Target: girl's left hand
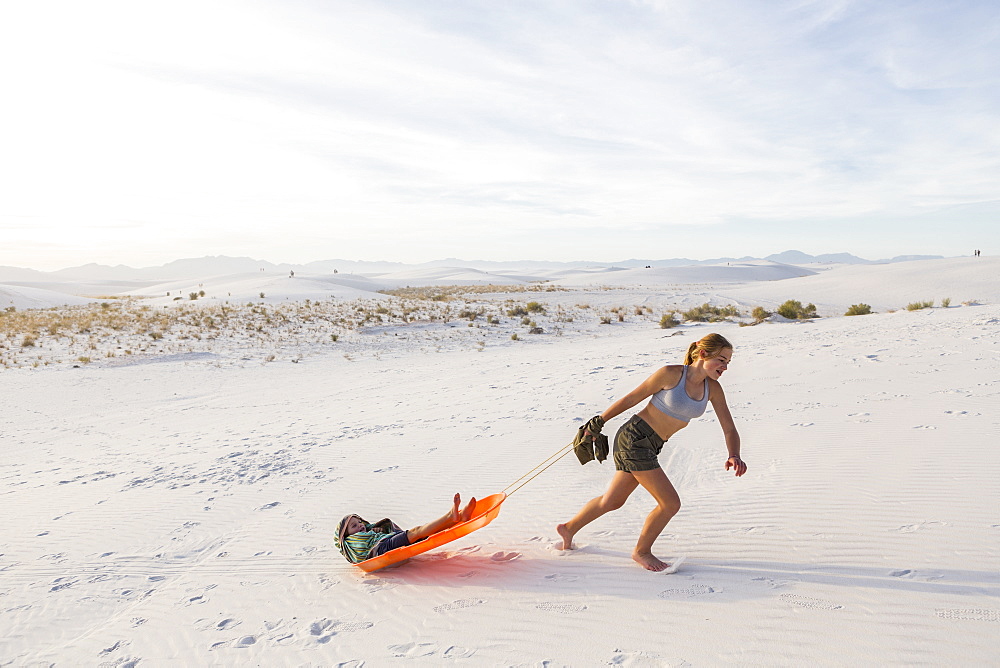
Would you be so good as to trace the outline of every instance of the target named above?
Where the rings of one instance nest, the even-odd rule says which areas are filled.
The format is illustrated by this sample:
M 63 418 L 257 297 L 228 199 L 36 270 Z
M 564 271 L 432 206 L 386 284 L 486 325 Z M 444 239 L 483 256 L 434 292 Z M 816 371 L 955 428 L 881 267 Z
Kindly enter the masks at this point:
M 734 456 L 727 459 L 725 466 L 726 471 L 733 467 L 736 477 L 739 477 L 746 473 L 747 469 L 746 463 L 738 456 Z

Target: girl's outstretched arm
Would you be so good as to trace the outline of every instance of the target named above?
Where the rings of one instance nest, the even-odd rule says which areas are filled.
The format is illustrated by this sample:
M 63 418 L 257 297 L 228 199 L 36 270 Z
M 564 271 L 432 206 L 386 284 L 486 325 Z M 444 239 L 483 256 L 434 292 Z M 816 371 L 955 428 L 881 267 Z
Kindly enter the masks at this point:
M 741 444 L 739 435 L 726 400 L 722 386 L 719 382 L 712 380 L 710 386 L 710 399 L 724 433 L 728 455 L 725 466 L 725 470 L 734 469 L 735 474 L 738 478 L 747 472 L 747 466 L 740 457 Z

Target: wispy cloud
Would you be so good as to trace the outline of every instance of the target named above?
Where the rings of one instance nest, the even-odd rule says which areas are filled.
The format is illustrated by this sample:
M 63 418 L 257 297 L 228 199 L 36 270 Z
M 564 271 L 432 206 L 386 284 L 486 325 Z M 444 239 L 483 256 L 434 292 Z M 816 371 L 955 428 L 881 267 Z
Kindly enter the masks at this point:
M 125 220 L 144 221 L 136 236 L 162 248 L 166 258 L 196 252 L 226 253 L 225 239 L 246 235 L 309 239 L 299 247 L 285 241 L 286 259 L 307 260 L 335 254 L 414 261 L 448 255 L 484 258 L 525 248 L 560 260 L 590 255 L 597 246 L 612 259 L 628 254 L 637 242 L 669 251 L 697 225 L 736 246 L 703 254 L 771 253 L 816 225 L 897 229 L 892 221 L 918 216 L 949 223 L 951 234 L 909 241 L 899 252 L 967 252 L 956 207 L 975 204 L 972 222 L 1000 213 L 995 201 L 1000 169 L 998 77 L 994 63 L 1000 61 L 1000 6 L 984 2 L 693 2 L 332 2 L 174 3 L 167 7 L 105 0 L 84 5 L 66 2 L 56 11 L 30 3 L 0 9 L 0 76 L 15 103 L 0 110 L 0 180 L 9 191 L 0 201 L 0 224 L 10 216 L 39 215 L 92 238 L 96 257 L 102 248 L 127 260 L 127 249 L 101 226 Z M 880 241 L 824 232 L 817 252 L 843 250 L 875 256 L 895 254 Z M 565 241 L 554 249 L 513 241 L 512 233 Z M 436 238 L 438 246 L 419 247 L 412 242 L 416 237 Z

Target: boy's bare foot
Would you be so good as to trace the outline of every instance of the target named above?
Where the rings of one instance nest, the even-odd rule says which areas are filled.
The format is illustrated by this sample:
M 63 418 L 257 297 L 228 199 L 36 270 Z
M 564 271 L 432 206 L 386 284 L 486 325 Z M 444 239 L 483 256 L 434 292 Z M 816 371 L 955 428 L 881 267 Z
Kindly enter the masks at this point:
M 575 534 L 574 532 L 570 532 L 565 523 L 557 525 L 557 532 L 563 540 L 563 544 L 561 549 L 566 550 L 574 549 L 572 541 Z
M 665 570 L 669 568 L 669 564 L 660 560 L 650 553 L 649 552 L 643 553 L 636 551 L 634 551 L 632 555 L 633 560 L 646 569 L 651 571 L 658 572 Z
M 453 499 L 453 507 L 451 513 L 451 517 L 452 523 L 458 523 L 461 519 L 460 505 L 461 501 L 459 493 L 456 493 Z
M 472 518 L 472 515 L 475 508 L 476 502 L 476 498 L 472 497 L 468 504 L 466 506 L 464 510 L 462 510 L 460 517 L 460 521 L 464 522 Z

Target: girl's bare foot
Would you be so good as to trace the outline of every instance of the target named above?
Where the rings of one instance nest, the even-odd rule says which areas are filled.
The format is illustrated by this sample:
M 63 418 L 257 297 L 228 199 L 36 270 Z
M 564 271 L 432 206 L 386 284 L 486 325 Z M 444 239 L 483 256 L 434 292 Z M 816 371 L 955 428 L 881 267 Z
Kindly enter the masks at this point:
M 650 553 L 649 552 L 643 553 L 636 551 L 634 551 L 632 555 L 633 560 L 646 569 L 651 571 L 658 572 L 665 570 L 669 568 L 669 564 L 660 560 Z
M 563 540 L 562 550 L 567 550 L 575 549 L 572 542 L 575 533 L 569 530 L 565 523 L 557 525 L 557 532 Z
M 452 523 L 458 523 L 461 519 L 460 505 L 461 501 L 459 493 L 456 493 L 453 499 L 453 507 L 451 513 L 451 517 Z

